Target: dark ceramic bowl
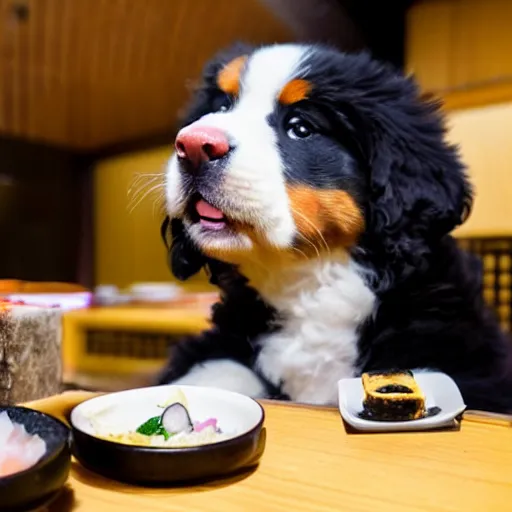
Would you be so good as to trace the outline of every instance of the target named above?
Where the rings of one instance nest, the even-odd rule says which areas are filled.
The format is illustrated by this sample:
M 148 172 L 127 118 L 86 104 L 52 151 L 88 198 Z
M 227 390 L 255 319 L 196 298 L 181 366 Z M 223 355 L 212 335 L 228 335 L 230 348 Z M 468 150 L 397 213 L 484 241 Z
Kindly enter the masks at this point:
M 43 413 L 22 407 L 0 406 L 0 413 L 6 411 L 13 422 L 24 425 L 26 430 L 30 434 L 37 434 L 45 441 L 47 450 L 42 459 L 33 466 L 24 471 L 0 478 L 0 510 L 4 512 L 25 511 L 35 509 L 52 499 L 55 494 L 61 489 L 67 480 L 71 463 L 70 442 L 70 432 L 67 426 L 58 420 Z
M 239 394 L 217 389 L 187 386 L 178 387 L 186 397 L 188 410 L 193 421 L 202 421 L 214 417 L 227 438 L 213 443 L 186 447 L 161 447 L 135 446 L 98 438 L 105 435 L 133 431 L 150 418 L 162 414 L 161 404 L 168 402 L 178 388 L 174 386 L 159 386 L 114 393 L 91 399 L 79 405 L 72 411 L 71 420 L 73 435 L 74 455 L 86 468 L 115 480 L 142 485 L 160 485 L 201 481 L 227 476 L 234 473 L 257 465 L 265 449 L 264 410 L 256 401 Z

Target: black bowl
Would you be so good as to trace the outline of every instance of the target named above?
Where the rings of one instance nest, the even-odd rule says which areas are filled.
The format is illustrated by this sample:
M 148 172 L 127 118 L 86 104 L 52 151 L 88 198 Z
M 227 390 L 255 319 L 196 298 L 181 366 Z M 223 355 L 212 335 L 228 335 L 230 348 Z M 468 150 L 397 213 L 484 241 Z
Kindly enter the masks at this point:
M 149 403 L 155 407 L 170 394 L 171 385 L 110 394 L 89 400 L 74 408 L 71 417 L 74 454 L 84 467 L 111 479 L 138 485 L 154 485 L 187 484 L 223 477 L 257 466 L 265 448 L 266 434 L 264 427 L 264 410 L 258 403 L 247 397 L 226 391 L 207 388 L 180 386 L 191 405 L 191 413 L 194 420 L 194 411 L 204 411 L 208 418 L 216 409 L 221 428 L 235 427 L 237 434 L 227 440 L 199 446 L 172 448 L 134 446 L 97 438 L 88 418 L 93 410 L 101 411 L 108 407 L 112 408 L 111 418 L 121 417 L 126 418 L 128 414 L 138 417 L 133 423 L 141 423 L 153 415 L 142 411 Z
M 0 406 L 0 413 L 6 411 L 13 422 L 24 425 L 26 430 L 30 434 L 37 434 L 45 441 L 47 449 L 46 453 L 38 463 L 24 471 L 0 478 L 0 511 L 5 512 L 25 511 L 38 508 L 51 499 L 63 486 L 67 480 L 71 466 L 70 433 L 69 428 L 63 423 L 53 417 L 37 411 L 22 407 L 8 406 Z

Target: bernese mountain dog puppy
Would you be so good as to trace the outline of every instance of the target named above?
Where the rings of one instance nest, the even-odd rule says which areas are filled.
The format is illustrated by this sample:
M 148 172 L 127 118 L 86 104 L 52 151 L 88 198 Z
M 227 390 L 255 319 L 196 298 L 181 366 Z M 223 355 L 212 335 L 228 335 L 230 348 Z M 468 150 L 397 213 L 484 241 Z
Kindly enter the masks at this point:
M 184 280 L 206 267 L 212 282 L 220 288 L 221 298 L 212 311 L 212 328 L 173 347 L 169 362 L 157 382 L 220 387 L 256 397 L 278 398 L 313 404 L 336 404 L 338 380 L 371 370 L 398 369 L 439 370 L 455 379 L 469 408 L 512 412 L 512 345 L 483 301 L 481 269 L 478 258 L 460 250 L 449 233 L 466 219 L 471 209 L 472 191 L 456 148 L 447 143 L 438 104 L 423 101 L 413 80 L 363 54 L 346 54 L 323 46 L 290 44 L 255 48 L 238 45 L 214 58 L 207 66 L 175 144 L 176 148 L 166 171 L 167 218 L 161 230 L 168 237 L 170 265 L 175 276 Z

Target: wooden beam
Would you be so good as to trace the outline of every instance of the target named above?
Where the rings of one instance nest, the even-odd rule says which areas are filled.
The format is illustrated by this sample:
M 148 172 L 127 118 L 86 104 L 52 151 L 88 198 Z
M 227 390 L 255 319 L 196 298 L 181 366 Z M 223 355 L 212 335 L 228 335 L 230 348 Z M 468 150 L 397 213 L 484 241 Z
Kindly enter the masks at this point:
M 467 87 L 454 89 L 443 92 L 441 91 L 434 94 L 442 99 L 445 110 L 451 111 L 469 108 L 474 108 L 486 106 L 494 104 L 505 103 L 512 101 L 512 77 L 508 77 L 499 81 L 495 81 L 483 84 L 477 84 Z

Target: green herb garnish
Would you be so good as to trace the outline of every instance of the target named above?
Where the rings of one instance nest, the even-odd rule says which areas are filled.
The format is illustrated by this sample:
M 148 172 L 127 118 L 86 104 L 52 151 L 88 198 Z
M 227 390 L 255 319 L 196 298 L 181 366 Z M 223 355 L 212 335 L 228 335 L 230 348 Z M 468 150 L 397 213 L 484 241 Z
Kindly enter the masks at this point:
M 168 440 L 170 436 L 170 435 L 162 426 L 158 432 L 157 435 L 162 435 L 166 441 L 167 440 Z
M 155 435 L 161 427 L 161 419 L 159 415 L 155 417 L 151 418 L 137 428 L 136 432 L 148 436 Z
M 155 417 L 151 418 L 137 428 L 136 432 L 146 436 L 161 435 L 163 436 L 165 440 L 168 440 L 170 436 L 161 423 L 161 419 L 160 415 Z

